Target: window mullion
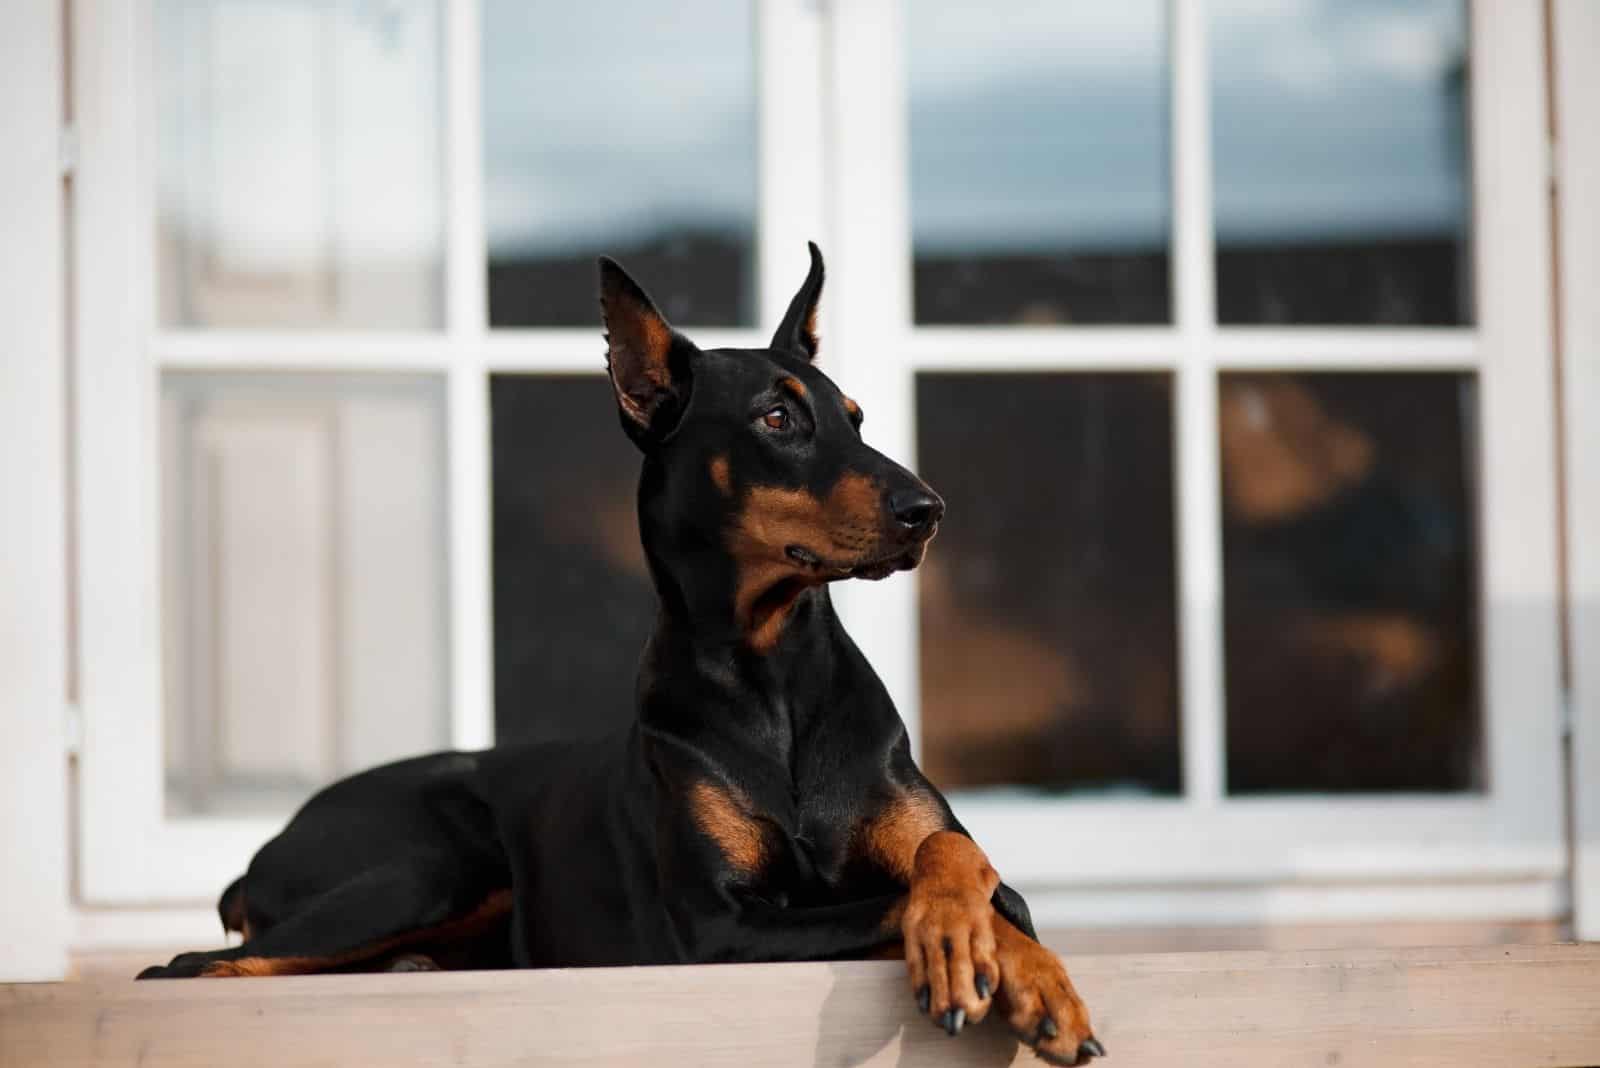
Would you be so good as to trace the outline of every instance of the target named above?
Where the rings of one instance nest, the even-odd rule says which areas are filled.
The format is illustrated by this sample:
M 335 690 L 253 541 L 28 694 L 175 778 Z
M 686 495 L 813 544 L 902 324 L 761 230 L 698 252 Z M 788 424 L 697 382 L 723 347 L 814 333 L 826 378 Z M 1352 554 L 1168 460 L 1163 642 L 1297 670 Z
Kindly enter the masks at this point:
M 1171 4 L 1172 102 L 1173 288 L 1180 349 L 1174 437 L 1178 526 L 1180 685 L 1184 789 L 1190 803 L 1203 808 L 1217 804 L 1224 792 L 1224 695 L 1221 600 L 1220 475 L 1217 436 L 1217 390 L 1213 346 L 1215 326 L 1214 239 L 1211 193 L 1210 85 L 1205 5 L 1176 0 Z
M 824 132 L 825 90 L 822 82 L 825 66 L 822 58 L 825 13 L 817 6 L 797 0 L 768 0 L 758 6 L 756 22 L 759 89 L 758 304 L 758 326 L 766 332 L 777 325 L 807 265 L 805 241 L 818 241 L 826 254 L 824 193 L 827 141 Z
M 483 222 L 480 13 L 479 0 L 457 0 L 445 6 L 447 261 L 446 346 L 448 387 L 447 427 L 450 570 L 451 706 L 453 743 L 460 748 L 487 747 L 493 740 L 490 574 L 490 510 L 488 396 L 485 344 L 487 336 L 486 257 Z

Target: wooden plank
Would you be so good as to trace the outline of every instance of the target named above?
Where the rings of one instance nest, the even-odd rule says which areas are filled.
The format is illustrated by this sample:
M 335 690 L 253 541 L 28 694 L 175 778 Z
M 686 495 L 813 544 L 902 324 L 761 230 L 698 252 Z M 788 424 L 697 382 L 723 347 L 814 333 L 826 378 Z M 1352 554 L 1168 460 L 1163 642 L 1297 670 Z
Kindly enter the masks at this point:
M 1344 923 L 1059 927 L 1041 927 L 1041 939 L 1047 946 L 1067 957 L 1236 951 L 1289 951 L 1417 947 L 1535 945 L 1571 940 L 1570 926 L 1560 921 L 1438 921 L 1424 922 Z M 128 979 L 153 962 L 164 961 L 186 950 L 218 941 L 215 908 L 207 905 L 184 910 L 136 909 L 107 910 L 81 909 L 65 978 L 73 980 Z
M 142 983 L 106 981 L 0 986 L 0 1065 L 353 1065 L 358 1064 L 479 1066 L 577 1061 L 600 1064 L 795 1065 L 990 1065 L 1032 1062 L 993 1020 L 952 1041 L 915 1014 L 898 963 L 843 963 L 350 976 Z M 1069 964 L 1116 1066 L 1171 1065 L 1181 1058 L 1237 1067 L 1600 1065 L 1600 945 L 1209 954 L 1073 958 Z

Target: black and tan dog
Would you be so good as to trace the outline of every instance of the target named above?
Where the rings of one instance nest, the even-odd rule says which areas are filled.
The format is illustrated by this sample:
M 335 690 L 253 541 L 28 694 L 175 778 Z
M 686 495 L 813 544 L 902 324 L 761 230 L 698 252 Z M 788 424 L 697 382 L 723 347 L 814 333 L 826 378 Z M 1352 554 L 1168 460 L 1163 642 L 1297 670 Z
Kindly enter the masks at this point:
M 659 598 L 659 619 L 640 663 L 636 721 L 625 733 L 599 742 L 509 746 L 480 753 L 440 753 L 377 768 L 334 784 L 312 798 L 221 898 L 223 925 L 245 936 L 239 947 L 182 955 L 141 977 L 268 975 L 345 970 L 811 960 L 876 955 L 903 945 L 916 1004 L 952 1034 L 998 1007 L 1016 1033 L 1049 1060 L 1072 1065 L 1103 1052 L 1059 959 L 1037 943 L 1025 903 L 999 877 L 912 760 L 904 726 L 879 679 L 836 618 L 826 586 L 840 578 L 877 578 L 917 566 L 945 506 L 921 480 L 862 442 L 862 410 L 813 365 L 823 262 L 814 245 L 810 272 L 767 350 L 701 350 L 670 327 L 643 291 L 611 260 L 600 261 L 601 299 L 620 423 L 644 455 L 637 501 L 642 540 Z

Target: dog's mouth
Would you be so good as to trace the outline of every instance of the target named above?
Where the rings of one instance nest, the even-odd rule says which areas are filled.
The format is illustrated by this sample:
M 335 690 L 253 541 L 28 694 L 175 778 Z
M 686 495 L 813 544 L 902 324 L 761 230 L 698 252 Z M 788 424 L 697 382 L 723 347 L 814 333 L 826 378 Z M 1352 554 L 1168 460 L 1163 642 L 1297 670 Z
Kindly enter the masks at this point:
M 821 581 L 833 581 L 854 578 L 876 581 L 896 572 L 914 569 L 922 560 L 927 542 L 921 539 L 911 545 L 899 548 L 891 554 L 860 562 L 840 563 L 828 560 L 802 545 L 791 545 L 786 548 L 786 556 Z

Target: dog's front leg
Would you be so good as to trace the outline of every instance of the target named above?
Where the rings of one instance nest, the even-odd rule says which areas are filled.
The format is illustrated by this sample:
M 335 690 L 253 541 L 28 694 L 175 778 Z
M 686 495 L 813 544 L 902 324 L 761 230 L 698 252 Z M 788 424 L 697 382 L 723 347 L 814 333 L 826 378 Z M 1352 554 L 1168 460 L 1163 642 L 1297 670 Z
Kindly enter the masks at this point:
M 932 787 L 922 782 L 882 806 L 866 824 L 860 837 L 874 861 L 910 889 L 901 922 L 909 977 L 919 1008 L 952 1034 L 987 1015 L 993 994 L 1002 1014 L 1020 1039 L 1053 1064 L 1077 1064 L 1105 1051 L 1092 1034 L 1087 1009 L 1079 999 L 1059 958 L 1035 939 L 1025 903 L 1015 891 L 1002 884 L 981 848 L 968 836 Z
M 1084 1064 L 1092 1056 L 1104 1056 L 1105 1050 L 1091 1032 L 1088 1012 L 1075 989 L 1059 957 L 998 914 L 995 918 L 996 954 L 1000 963 L 1001 981 L 997 992 L 998 1008 L 1015 1034 L 1042 1058 L 1056 1065 Z
M 909 978 L 919 1006 L 953 1035 L 969 1020 L 976 1023 L 987 1015 L 992 992 L 998 988 L 1002 973 L 996 954 L 995 913 L 990 903 L 1000 879 L 981 850 L 968 836 L 955 831 L 938 831 L 924 838 L 912 860 L 908 900 L 900 922 Z

